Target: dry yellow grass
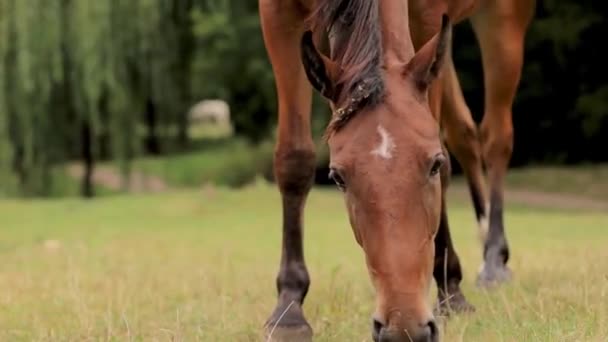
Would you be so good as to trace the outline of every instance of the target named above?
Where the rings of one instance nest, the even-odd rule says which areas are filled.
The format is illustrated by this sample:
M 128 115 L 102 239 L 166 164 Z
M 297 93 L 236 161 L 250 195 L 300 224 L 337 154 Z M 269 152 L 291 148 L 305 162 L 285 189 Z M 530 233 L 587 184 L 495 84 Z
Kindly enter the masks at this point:
M 0 201 L 0 341 L 260 341 L 262 325 L 275 304 L 275 279 L 280 251 L 280 204 L 278 194 L 271 186 L 257 185 L 240 192 L 180 192 L 154 195 L 107 197 L 87 203 L 77 200 L 37 201 Z M 509 206 L 506 219 L 515 279 L 508 285 L 492 292 L 481 291 L 473 286 L 481 254 L 470 204 L 452 201 L 450 214 L 454 237 L 465 270 L 464 291 L 478 311 L 474 314 L 454 317 L 442 325 L 443 341 L 608 341 L 608 215 L 588 212 L 564 212 Z M 315 333 L 315 341 L 370 341 L 370 317 L 374 298 L 362 257 L 349 228 L 340 196 L 337 192 L 314 189 L 306 211 L 306 258 L 313 281 L 304 308 Z

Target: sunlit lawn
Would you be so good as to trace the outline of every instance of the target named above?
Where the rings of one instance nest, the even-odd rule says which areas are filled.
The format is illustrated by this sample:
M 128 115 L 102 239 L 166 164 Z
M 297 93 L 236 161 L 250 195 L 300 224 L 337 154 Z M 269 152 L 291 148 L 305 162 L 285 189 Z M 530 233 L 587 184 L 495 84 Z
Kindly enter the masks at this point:
M 272 186 L 260 184 L 239 192 L 205 190 L 154 195 L 105 197 L 89 202 L 74 199 L 46 201 L 0 201 L 0 341 L 260 341 L 262 325 L 275 304 L 275 282 L 280 250 L 280 203 L 278 194 Z M 464 290 L 478 310 L 472 315 L 454 317 L 441 327 L 446 341 L 608 341 L 608 215 L 586 212 L 564 212 L 509 206 L 506 215 L 508 236 L 512 250 L 511 266 L 516 277 L 508 286 L 492 292 L 484 292 L 473 286 L 481 255 L 470 203 L 452 203 L 450 213 L 454 237 L 465 271 Z M 373 308 L 373 296 L 360 249 L 355 242 L 348 224 L 340 195 L 335 191 L 315 189 L 311 194 L 306 213 L 306 258 L 313 281 L 304 308 L 315 333 L 315 341 L 370 341 L 370 318 Z

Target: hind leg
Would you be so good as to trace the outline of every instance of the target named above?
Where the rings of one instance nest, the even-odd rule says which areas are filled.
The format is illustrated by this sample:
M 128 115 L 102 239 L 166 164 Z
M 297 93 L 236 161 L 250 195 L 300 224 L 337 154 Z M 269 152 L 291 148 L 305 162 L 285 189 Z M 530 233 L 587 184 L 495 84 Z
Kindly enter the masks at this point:
M 527 27 L 533 15 L 535 1 L 501 1 L 497 0 L 489 3 L 470 19 L 481 48 L 484 73 L 485 99 L 485 111 L 481 126 L 481 137 L 483 158 L 487 168 L 490 188 L 489 230 L 484 243 L 484 262 L 478 276 L 478 285 L 484 287 L 510 280 L 511 272 L 506 266 L 509 259 L 509 249 L 505 233 L 503 217 L 504 199 L 504 183 L 513 147 L 512 105 L 520 79 L 523 62 L 524 40 Z
M 309 287 L 310 281 L 303 250 L 303 226 L 302 217 L 306 199 L 313 183 L 315 160 L 314 146 L 310 130 L 311 89 L 300 61 L 299 44 L 304 28 L 303 23 L 304 14 L 295 1 L 278 2 L 261 0 L 259 6 L 265 44 L 275 76 L 278 98 L 279 118 L 278 135 L 274 158 L 274 173 L 281 194 L 283 214 L 282 223 L 282 249 L 280 267 L 276 281 L 278 292 L 278 303 L 265 325 L 266 339 L 274 341 L 309 341 L 312 337 L 312 330 L 304 317 L 302 306 Z

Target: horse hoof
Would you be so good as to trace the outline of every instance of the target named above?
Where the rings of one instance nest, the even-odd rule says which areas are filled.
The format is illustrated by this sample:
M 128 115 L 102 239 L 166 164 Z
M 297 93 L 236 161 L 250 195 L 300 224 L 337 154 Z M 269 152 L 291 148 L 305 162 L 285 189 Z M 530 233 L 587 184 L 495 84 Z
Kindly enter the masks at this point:
M 449 317 L 451 313 L 472 313 L 476 311 L 476 308 L 471 304 L 467 300 L 464 295 L 460 292 L 456 292 L 448 298 L 440 299 L 435 307 L 435 316 Z
M 487 266 L 490 264 L 485 263 L 482 267 L 478 275 L 476 283 L 479 288 L 484 288 L 488 289 L 496 287 L 503 283 L 509 282 L 512 278 L 512 273 L 510 269 L 505 265 L 491 266 Z
M 269 342 L 311 342 L 313 333 L 311 328 L 307 323 L 302 325 L 289 326 L 277 324 L 268 324 L 265 328 L 264 341 Z
M 282 342 L 292 341 L 299 342 L 311 342 L 313 333 L 312 329 L 305 319 L 300 305 L 296 305 L 294 302 L 288 305 L 279 304 L 265 325 L 264 328 L 265 341 Z

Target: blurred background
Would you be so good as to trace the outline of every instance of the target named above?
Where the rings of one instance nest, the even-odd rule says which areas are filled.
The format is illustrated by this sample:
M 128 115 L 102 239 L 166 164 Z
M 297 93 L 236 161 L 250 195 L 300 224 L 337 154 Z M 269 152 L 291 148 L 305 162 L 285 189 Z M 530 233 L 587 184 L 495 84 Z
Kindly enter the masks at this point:
M 82 196 L 87 198 L 126 191 L 162 191 L 170 187 L 199 187 L 209 184 L 239 188 L 263 177 L 272 181 L 272 158 L 276 110 L 275 91 L 272 72 L 263 45 L 256 1 L 230 0 L 117 0 L 95 1 L 65 0 L 1 0 L 0 5 L 0 196 L 51 197 Z M 535 17 L 527 36 L 525 66 L 514 108 L 515 148 L 511 164 L 515 169 L 536 166 L 559 168 L 581 165 L 592 169 L 608 160 L 608 112 L 607 51 L 603 46 L 608 29 L 603 20 L 608 11 L 608 4 L 600 1 L 539 0 Z M 478 122 L 483 112 L 483 77 L 479 50 L 469 23 L 457 25 L 454 34 L 454 56 L 466 99 Z M 319 148 L 317 184 L 327 183 L 327 154 L 321 136 L 330 116 L 325 104 L 316 96 L 313 111 L 313 128 Z M 454 161 L 455 174 L 461 172 Z M 569 177 L 554 182 L 570 182 Z

